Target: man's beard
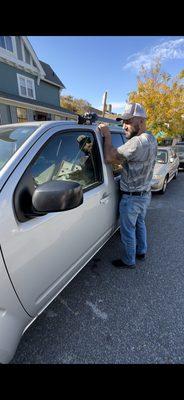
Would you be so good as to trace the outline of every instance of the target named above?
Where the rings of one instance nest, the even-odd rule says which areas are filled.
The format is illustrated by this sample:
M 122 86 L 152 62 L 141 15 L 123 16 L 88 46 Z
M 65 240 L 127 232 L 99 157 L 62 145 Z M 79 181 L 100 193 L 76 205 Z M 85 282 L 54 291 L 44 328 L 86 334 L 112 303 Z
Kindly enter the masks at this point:
M 137 136 L 137 135 L 139 132 L 139 126 L 137 125 L 138 126 L 134 127 L 132 131 L 130 132 L 132 133 L 128 133 L 129 135 L 127 139 L 129 140 L 130 139 L 135 136 Z

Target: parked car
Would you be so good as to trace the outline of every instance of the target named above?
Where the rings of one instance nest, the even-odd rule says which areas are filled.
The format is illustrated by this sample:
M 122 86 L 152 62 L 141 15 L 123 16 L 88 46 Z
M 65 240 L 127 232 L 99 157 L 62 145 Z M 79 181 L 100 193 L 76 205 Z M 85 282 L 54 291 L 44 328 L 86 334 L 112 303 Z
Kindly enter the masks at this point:
M 184 170 L 184 140 L 183 142 L 179 142 L 175 144 L 174 149 L 177 154 L 178 154 L 179 160 L 179 168 L 183 168 Z
M 12 359 L 22 335 L 27 328 L 101 248 L 119 227 L 118 203 L 119 193 L 119 181 L 120 177 L 119 166 L 113 168 L 104 162 L 103 149 L 103 140 L 96 124 L 88 125 L 81 125 L 71 121 L 42 121 L 0 126 L 0 280 L 0 363 L 7 363 Z M 121 128 L 110 126 L 114 146 L 121 146 L 124 142 L 124 136 Z
M 158 146 L 156 163 L 154 169 L 152 182 L 151 189 L 154 192 L 160 191 L 163 195 L 165 193 L 167 185 L 173 178 L 176 179 L 178 174 L 179 162 L 179 158 L 175 151 L 174 151 L 173 147 L 159 147 Z

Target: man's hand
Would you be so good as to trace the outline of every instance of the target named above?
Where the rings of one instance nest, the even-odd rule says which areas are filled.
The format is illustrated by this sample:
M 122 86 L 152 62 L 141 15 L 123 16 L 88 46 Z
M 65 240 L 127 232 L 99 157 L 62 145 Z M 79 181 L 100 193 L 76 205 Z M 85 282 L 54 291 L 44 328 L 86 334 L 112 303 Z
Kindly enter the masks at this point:
M 108 124 L 102 123 L 98 125 L 98 127 L 102 136 L 102 137 L 106 137 L 111 136 L 110 131 L 108 127 Z
M 121 164 L 121 160 L 118 151 L 117 153 L 117 149 L 112 146 L 112 139 L 110 131 L 107 124 L 103 123 L 98 126 L 101 134 L 104 139 L 104 151 L 105 161 L 106 163 L 115 164 Z

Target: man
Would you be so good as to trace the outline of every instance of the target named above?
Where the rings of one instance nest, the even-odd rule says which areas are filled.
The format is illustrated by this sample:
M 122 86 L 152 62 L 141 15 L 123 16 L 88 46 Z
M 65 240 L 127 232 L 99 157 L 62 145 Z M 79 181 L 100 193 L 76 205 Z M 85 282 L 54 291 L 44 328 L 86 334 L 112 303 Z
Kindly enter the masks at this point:
M 138 103 L 127 103 L 125 111 L 121 118 L 116 119 L 123 121 L 123 126 L 127 140 L 125 144 L 116 149 L 112 145 L 110 132 L 106 124 L 100 124 L 99 128 L 104 139 L 104 149 L 105 161 L 110 164 L 121 163 L 123 167 L 121 172 L 120 189 L 122 193 L 122 197 L 120 203 L 120 222 L 122 249 L 122 259 L 117 259 L 111 262 L 115 267 L 124 268 L 135 268 L 136 258 L 144 259 L 147 251 L 147 242 L 145 220 L 146 212 L 151 200 L 151 184 L 157 151 L 157 141 L 151 133 L 146 131 L 146 114 L 144 108 Z

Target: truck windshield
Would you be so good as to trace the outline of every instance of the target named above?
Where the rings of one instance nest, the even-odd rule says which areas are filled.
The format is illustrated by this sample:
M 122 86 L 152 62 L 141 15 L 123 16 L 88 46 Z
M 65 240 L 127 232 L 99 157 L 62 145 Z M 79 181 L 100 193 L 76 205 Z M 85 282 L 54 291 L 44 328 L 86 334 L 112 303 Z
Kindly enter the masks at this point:
M 21 146 L 28 138 L 39 126 L 38 125 L 36 126 L 32 126 L 10 127 L 5 128 L 7 127 L 0 128 L 0 171 L 3 167 L 9 160 L 13 155 Z

